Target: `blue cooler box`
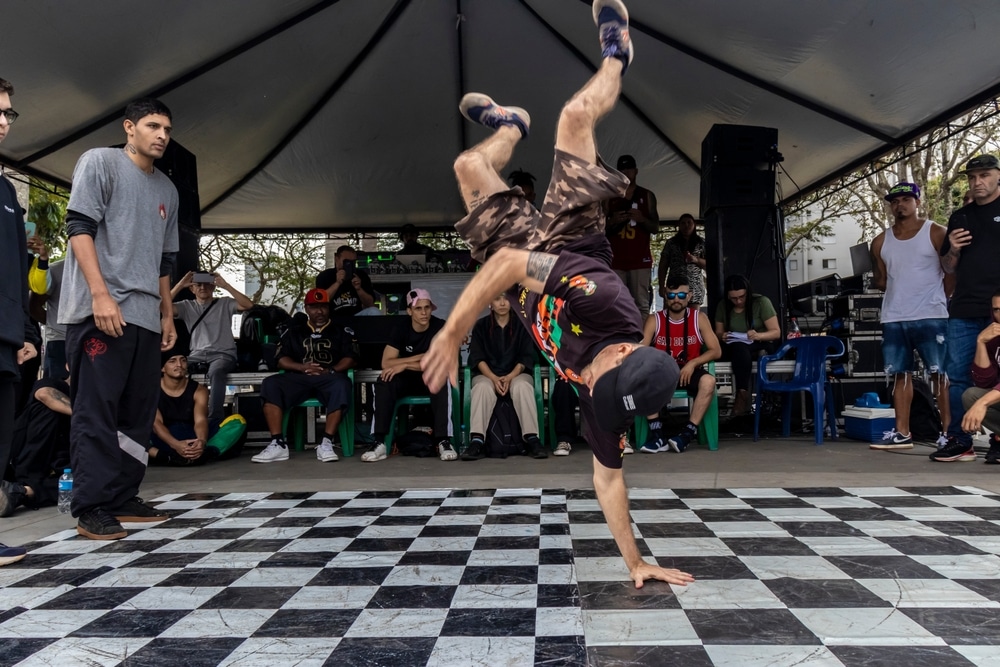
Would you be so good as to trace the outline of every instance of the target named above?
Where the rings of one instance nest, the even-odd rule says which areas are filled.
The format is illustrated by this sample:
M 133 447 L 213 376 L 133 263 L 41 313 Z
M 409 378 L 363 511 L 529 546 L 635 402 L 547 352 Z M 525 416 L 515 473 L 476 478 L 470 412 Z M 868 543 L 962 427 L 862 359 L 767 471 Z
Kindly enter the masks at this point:
M 895 413 L 893 408 L 869 408 L 854 406 L 844 410 L 842 414 L 844 421 L 844 429 L 848 438 L 870 443 L 876 443 L 882 440 L 884 432 L 893 429 L 895 424 Z

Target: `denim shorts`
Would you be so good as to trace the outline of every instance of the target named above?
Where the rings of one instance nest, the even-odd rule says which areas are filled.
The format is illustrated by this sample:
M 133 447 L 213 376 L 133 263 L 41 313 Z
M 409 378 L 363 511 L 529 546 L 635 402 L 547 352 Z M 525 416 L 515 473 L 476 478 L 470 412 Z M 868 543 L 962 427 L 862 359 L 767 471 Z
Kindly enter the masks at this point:
M 918 352 L 928 373 L 933 374 L 942 371 L 945 359 L 948 318 L 934 318 L 923 320 L 883 323 L 883 342 L 882 346 L 885 370 L 888 375 L 913 372 L 914 368 L 913 351 Z

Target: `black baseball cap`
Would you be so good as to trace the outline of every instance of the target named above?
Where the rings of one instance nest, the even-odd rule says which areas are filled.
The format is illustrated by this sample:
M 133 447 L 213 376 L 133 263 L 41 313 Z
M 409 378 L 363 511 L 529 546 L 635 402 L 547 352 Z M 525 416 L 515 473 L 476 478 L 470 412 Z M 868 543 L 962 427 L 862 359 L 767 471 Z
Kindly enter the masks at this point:
M 617 162 L 617 170 L 628 169 L 637 169 L 637 164 L 635 158 L 631 155 L 626 154 L 619 156 Z
M 598 424 L 602 430 L 620 435 L 626 432 L 637 414 L 645 416 L 659 411 L 668 403 L 676 388 L 679 377 L 679 367 L 671 355 L 652 347 L 637 347 L 622 361 L 621 365 L 605 373 L 595 384 L 592 392 Z
M 980 155 L 969 160 L 964 169 L 959 173 L 966 173 L 975 170 L 1000 169 L 1000 161 L 996 156 L 990 155 Z

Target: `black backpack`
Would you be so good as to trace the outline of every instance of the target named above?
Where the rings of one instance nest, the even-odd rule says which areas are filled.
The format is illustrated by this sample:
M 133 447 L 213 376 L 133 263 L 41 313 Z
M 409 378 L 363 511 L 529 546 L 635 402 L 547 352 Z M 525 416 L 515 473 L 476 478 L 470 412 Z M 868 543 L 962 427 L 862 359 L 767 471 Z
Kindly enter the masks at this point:
M 520 455 L 523 451 L 523 443 L 520 423 L 510 396 L 499 396 L 485 435 L 485 444 L 488 455 L 492 458 L 505 458 L 512 455 Z
M 912 377 L 913 389 L 913 395 L 910 412 L 910 430 L 912 438 L 917 441 L 934 442 L 943 430 L 940 414 L 935 405 L 934 397 L 927 382 L 917 377 Z
M 437 456 L 437 451 L 436 444 L 432 436 L 433 430 L 429 427 L 417 427 L 396 438 L 395 446 L 398 453 L 405 456 L 413 456 L 422 458 L 426 457 Z

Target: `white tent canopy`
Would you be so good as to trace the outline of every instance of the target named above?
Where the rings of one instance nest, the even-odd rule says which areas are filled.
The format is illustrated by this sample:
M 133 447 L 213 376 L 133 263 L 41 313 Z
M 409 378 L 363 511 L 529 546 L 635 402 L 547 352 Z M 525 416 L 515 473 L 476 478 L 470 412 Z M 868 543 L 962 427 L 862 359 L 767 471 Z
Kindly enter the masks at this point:
M 464 91 L 477 90 L 532 111 L 532 134 L 518 149 L 511 164 L 548 181 L 555 120 L 561 104 L 591 75 L 601 56 L 587 0 L 173 0 L 166 2 L 24 0 L 4 3 L 0 75 L 15 84 L 14 107 L 22 116 L 0 150 L 0 162 L 66 184 L 77 158 L 86 148 L 122 143 L 121 116 L 127 101 L 146 94 L 159 97 L 173 110 L 175 139 L 197 156 L 203 230 L 389 229 L 410 221 L 420 227 L 447 227 L 464 214 L 450 167 L 456 155 L 486 134 L 460 117 L 456 105 Z M 991 0 L 628 0 L 636 58 L 625 79 L 622 103 L 598 128 L 599 148 L 609 162 L 623 152 L 637 157 L 640 182 L 658 195 L 661 219 L 674 219 L 686 211 L 698 214 L 700 143 L 714 123 L 777 127 L 787 175 L 780 177 L 780 199 L 793 199 L 799 189 L 816 186 L 1000 93 L 1000 4 Z

